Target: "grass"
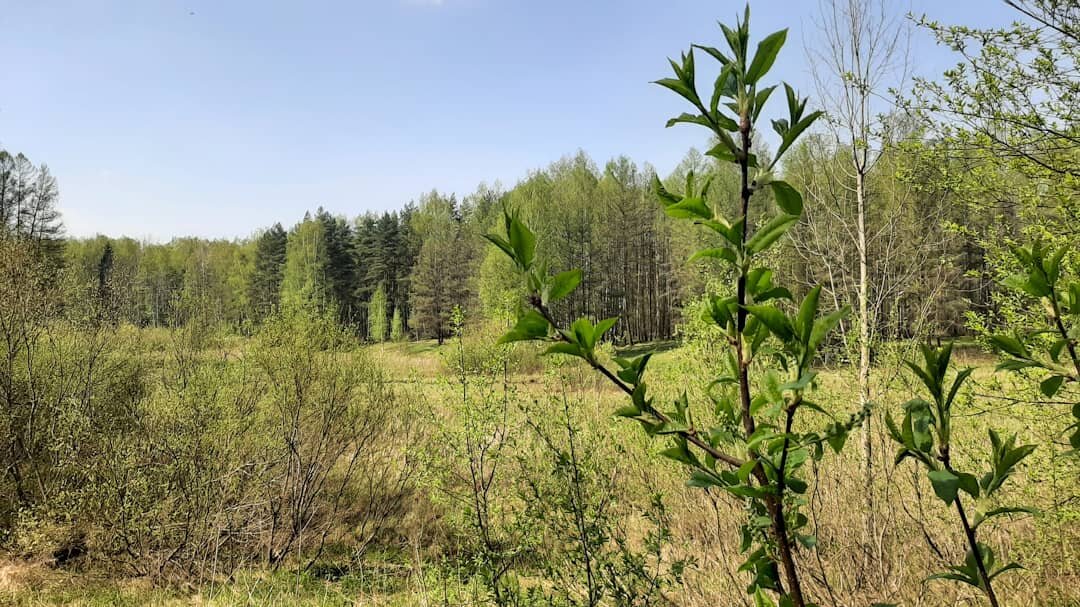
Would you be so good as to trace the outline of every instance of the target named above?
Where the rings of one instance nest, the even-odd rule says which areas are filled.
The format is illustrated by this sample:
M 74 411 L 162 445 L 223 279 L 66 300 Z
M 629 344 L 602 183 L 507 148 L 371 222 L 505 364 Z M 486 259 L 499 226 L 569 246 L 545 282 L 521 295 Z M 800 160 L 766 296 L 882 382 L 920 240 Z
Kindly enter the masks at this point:
M 876 414 L 869 428 L 874 461 L 873 518 L 878 533 L 867 548 L 863 535 L 863 461 L 859 444 L 831 457 L 809 473 L 811 484 L 806 509 L 820 542 L 817 551 L 800 553 L 810 592 L 823 605 L 868 605 L 875 602 L 900 602 L 906 605 L 979 605 L 977 594 L 951 582 L 925 582 L 926 577 L 963 558 L 964 544 L 953 514 L 934 496 L 924 476 L 908 465 L 892 466 L 894 449 L 885 435 L 880 415 L 890 410 L 895 416 L 903 402 L 921 390 L 905 373 L 875 373 Z M 1024 564 L 1026 570 L 999 578 L 1000 593 L 1010 605 L 1080 606 L 1080 467 L 1075 456 L 1063 455 L 1061 430 L 1067 425 L 1068 410 L 1035 404 L 1035 389 L 1014 377 L 992 373 L 992 362 L 973 347 L 957 354 L 961 363 L 977 366 L 973 387 L 958 406 L 955 437 L 957 465 L 974 470 L 985 465 L 988 427 L 1041 446 L 1009 485 L 1008 503 L 1034 505 L 1040 513 L 986 526 L 981 532 L 997 551 Z M 230 578 L 195 587 L 153 584 L 146 580 L 65 571 L 12 558 L 0 565 L 0 603 L 15 605 L 369 605 L 466 604 L 476 592 L 473 579 L 442 572 L 437 535 L 405 555 L 371 555 L 360 565 L 323 564 L 306 573 L 245 570 Z M 656 455 L 663 442 L 646 438 L 633 423 L 611 417 L 623 397 L 581 364 L 553 359 L 540 363 L 528 344 L 513 355 L 518 371 L 511 376 L 516 402 L 509 425 L 520 433 L 526 409 L 546 406 L 562 396 L 571 399 L 595 440 L 589 446 L 618 476 L 619 499 L 638 504 L 654 491 L 663 493 L 673 518 L 674 551 L 696 558 L 676 604 L 688 606 L 749 605 L 744 599 L 745 574 L 736 571 L 742 559 L 736 548 L 742 506 L 732 500 L 685 487 L 686 472 Z M 434 342 L 378 344 L 368 347 L 404 396 L 429 413 L 432 426 L 457 423 L 444 404 L 458 397 L 446 380 L 455 349 L 452 343 L 439 347 Z M 693 402 L 701 403 L 709 370 L 687 347 L 664 341 L 651 368 L 650 386 L 661 402 L 687 389 Z M 851 369 L 839 366 L 821 374 L 813 399 L 840 416 L 855 409 Z M 424 524 L 437 525 L 449 513 L 436 511 Z M 427 531 L 413 517 L 401 526 L 419 526 L 418 537 Z M 623 356 L 639 354 L 644 346 L 618 350 Z M 826 423 L 827 419 L 804 419 L 807 428 Z M 509 466 L 528 466 L 529 457 L 521 457 Z M 511 467 L 508 479 L 521 471 Z

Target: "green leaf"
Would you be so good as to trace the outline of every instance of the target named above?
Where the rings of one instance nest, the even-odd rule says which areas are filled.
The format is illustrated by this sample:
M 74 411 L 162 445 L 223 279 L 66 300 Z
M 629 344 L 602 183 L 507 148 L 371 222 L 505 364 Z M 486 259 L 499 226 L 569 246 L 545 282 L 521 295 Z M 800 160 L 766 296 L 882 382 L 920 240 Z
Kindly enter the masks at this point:
M 787 28 L 773 33 L 768 36 L 760 42 L 746 74 L 746 84 L 751 85 L 755 84 L 759 79 L 771 69 L 779 52 L 786 40 L 787 32 Z
M 576 344 L 560 342 L 551 345 L 544 351 L 543 355 L 558 354 L 563 354 L 580 357 L 582 356 L 582 349 Z
M 1009 514 L 1024 513 L 1033 515 L 1037 515 L 1040 511 L 1029 507 L 1019 506 L 1017 507 L 1002 507 L 990 510 L 983 514 L 977 513 L 973 525 L 976 528 L 983 522 L 995 517 Z
M 720 247 L 716 248 L 705 249 L 695 252 L 687 261 L 692 262 L 704 258 L 711 258 L 723 260 L 732 263 L 736 263 L 737 255 L 735 251 L 728 247 Z
M 776 180 L 769 183 L 778 206 L 788 215 L 797 216 L 801 215 L 803 208 L 803 200 L 801 194 L 785 181 Z
M 842 428 L 836 429 L 827 436 L 827 441 L 828 443 L 835 453 L 840 453 L 846 442 L 849 433 L 841 427 Z
M 604 319 L 596 323 L 593 334 L 593 345 L 597 341 L 616 324 L 619 319 L 615 317 Z
M 529 269 L 534 261 L 535 247 L 535 235 L 518 219 L 515 218 L 511 220 L 508 234 L 509 238 L 509 243 L 513 247 L 518 264 L 524 269 Z
M 960 478 L 953 473 L 947 470 L 934 470 L 927 473 L 935 492 L 939 498 L 943 500 L 946 504 L 951 504 L 956 500 L 960 482 Z
M 595 343 L 594 328 L 589 319 L 582 317 L 574 321 L 571 325 L 571 331 L 573 335 L 573 341 L 582 346 L 584 350 L 591 351 Z
M 850 307 L 845 305 L 844 307 L 816 320 L 809 341 L 807 345 L 808 357 L 813 355 L 817 350 L 821 343 L 831 330 L 836 327 L 838 323 L 850 313 Z
M 692 464 L 691 456 L 685 447 L 677 445 L 661 451 L 658 455 L 686 464 Z
M 575 269 L 559 273 L 552 277 L 548 287 L 548 291 L 546 300 L 552 302 L 558 301 L 564 298 L 574 291 L 579 285 L 582 279 L 583 274 L 580 269 Z
M 762 111 L 768 99 L 776 88 L 776 86 L 769 86 L 757 92 L 754 101 L 754 105 L 753 122 L 756 123 L 760 114 Z
M 814 319 L 818 309 L 821 287 L 817 286 L 810 290 L 801 305 L 796 318 L 796 330 L 800 332 L 799 338 L 805 347 L 809 345 L 814 324 Z
M 499 344 L 509 343 L 517 341 L 541 339 L 548 337 L 549 324 L 547 320 L 535 310 L 528 310 L 519 315 L 516 325 L 511 330 L 498 340 Z
M 1040 383 L 1040 390 L 1047 398 L 1051 398 L 1056 395 L 1063 383 L 1064 377 L 1059 375 L 1055 375 L 1047 378 Z
M 712 211 L 708 206 L 700 197 L 689 196 L 678 202 L 665 207 L 665 211 L 670 217 L 677 218 L 698 218 L 710 220 L 714 217 Z
M 754 593 L 754 607 L 776 607 L 776 603 L 760 588 L 757 588 Z
M 774 218 L 755 232 L 746 245 L 748 251 L 752 254 L 759 253 L 763 251 L 785 234 L 787 231 L 799 218 L 789 215 L 782 215 Z
M 696 92 L 679 79 L 666 78 L 654 81 L 654 83 L 673 91 L 689 101 L 695 105 L 700 104 L 700 100 Z
M 711 128 L 712 124 L 709 119 L 701 115 L 686 113 L 684 113 L 679 116 L 669 119 L 666 124 L 666 127 L 669 128 L 677 124 L 682 123 L 695 124 L 709 128 Z
M 516 262 L 516 255 L 513 248 L 507 240 L 500 236 L 495 234 L 487 234 L 483 237 L 497 246 L 509 257 Z
M 761 322 L 776 336 L 784 342 L 791 340 L 794 334 L 790 321 L 784 313 L 775 307 L 768 305 L 749 305 L 744 308 Z
M 719 487 L 727 486 L 720 479 L 713 475 L 700 470 L 696 470 L 691 475 L 690 479 L 687 480 L 686 485 L 692 487 L 700 488 Z
M 959 480 L 959 488 L 967 493 L 972 497 L 977 499 L 980 494 L 980 489 L 978 481 L 974 475 L 968 473 L 956 472 Z
M 1024 569 L 1021 565 L 1015 562 L 1012 562 L 1004 566 L 989 574 L 990 579 L 992 580 L 998 576 L 1009 571 L 1019 569 Z
M 1013 336 L 1001 335 L 992 335 L 989 339 L 992 346 L 1001 351 L 1017 358 L 1025 359 L 1030 358 L 1030 354 L 1027 349 L 1020 340 Z
M 654 172 L 652 179 L 652 186 L 654 191 L 665 207 L 679 202 L 682 198 L 666 190 L 663 184 Z
M 731 64 L 731 60 L 720 51 L 716 48 L 697 44 L 693 44 L 692 47 L 702 50 L 711 56 L 723 65 Z

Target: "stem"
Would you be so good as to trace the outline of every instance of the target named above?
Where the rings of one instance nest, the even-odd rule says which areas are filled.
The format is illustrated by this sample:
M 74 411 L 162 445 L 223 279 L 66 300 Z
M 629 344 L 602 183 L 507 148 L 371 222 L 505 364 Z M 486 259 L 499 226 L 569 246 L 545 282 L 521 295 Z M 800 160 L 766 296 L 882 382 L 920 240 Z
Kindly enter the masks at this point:
M 1054 288 L 1051 287 L 1049 297 L 1053 314 L 1053 319 L 1056 329 L 1065 342 L 1065 346 L 1071 357 L 1076 371 L 1076 381 L 1080 382 L 1080 357 L 1077 352 L 1075 343 L 1070 337 L 1061 317 L 1060 307 L 1057 298 L 1057 294 Z
M 778 487 L 782 491 L 777 496 L 766 495 L 763 499 L 770 518 L 772 535 L 776 543 L 788 593 L 795 607 L 804 607 L 806 603 L 802 591 L 787 530 L 782 497 L 783 473 L 782 468 L 779 474 Z M 744 264 L 739 270 L 737 285 L 737 333 L 735 344 L 738 366 L 738 378 L 744 430 L 748 439 L 755 431 L 756 425 L 751 412 L 751 396 L 749 382 L 749 361 L 745 355 L 743 335 L 747 317 L 746 268 Z M 739 160 L 741 183 L 740 218 L 744 226 L 741 236 L 741 249 L 745 252 L 746 239 L 750 229 L 749 204 L 752 193 L 749 182 L 749 151 L 751 144 L 751 125 L 749 117 L 745 115 L 741 118 L 739 131 L 741 136 L 741 156 Z M 764 468 L 752 450 L 749 458 L 757 463 L 752 473 L 763 488 L 769 484 Z M 790 408 L 788 413 L 790 426 L 795 408 Z M 778 591 L 784 595 L 783 586 L 778 584 Z
M 998 601 L 991 585 L 991 581 L 984 565 L 982 555 L 978 547 L 975 531 L 970 525 L 963 507 L 959 496 L 957 496 L 955 502 L 967 540 L 976 562 L 980 577 L 983 583 L 985 592 L 990 603 L 991 607 L 999 607 Z
M 742 466 L 745 462 L 738 458 L 721 451 L 700 437 L 696 430 L 691 429 L 686 431 L 680 431 L 679 435 L 692 444 L 703 450 L 715 459 L 723 462 L 735 468 Z M 587 362 L 618 388 L 628 395 L 633 395 L 634 389 L 597 361 L 588 358 Z M 544 317 L 552 327 L 556 326 L 549 309 L 541 303 L 538 298 L 533 298 L 530 302 L 534 309 Z M 645 412 L 656 418 L 662 423 L 670 423 L 670 418 L 650 405 L 646 405 Z M 559 340 L 570 343 L 565 337 L 560 334 Z
M 980 577 L 983 583 L 985 592 L 991 607 L 1000 607 L 992 587 L 990 578 L 984 564 L 982 555 L 979 549 L 975 531 L 970 524 L 958 493 L 955 499 L 955 503 L 967 541 L 974 557 Z M 940 458 L 946 470 L 953 472 L 950 461 L 949 444 L 942 445 Z

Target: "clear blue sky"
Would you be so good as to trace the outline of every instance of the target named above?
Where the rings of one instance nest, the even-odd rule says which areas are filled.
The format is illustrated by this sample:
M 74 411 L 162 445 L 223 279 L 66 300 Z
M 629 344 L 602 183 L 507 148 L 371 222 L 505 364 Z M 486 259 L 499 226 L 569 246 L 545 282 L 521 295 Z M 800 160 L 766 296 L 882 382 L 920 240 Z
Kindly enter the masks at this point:
M 352 217 L 367 210 L 393 209 L 433 188 L 465 195 L 483 181 L 511 186 L 529 171 L 582 148 L 599 163 L 621 153 L 669 172 L 689 147 L 703 143 L 699 128 L 663 129 L 665 118 L 683 110 L 677 97 L 647 82 L 668 75 L 666 60 L 694 41 L 720 45 L 716 19 L 731 20 L 744 3 L 724 0 L 363 0 L 331 2 L 208 0 L 5 0 L 0 15 L 0 146 L 49 164 L 59 181 L 67 230 L 74 237 L 101 233 L 162 240 L 181 235 L 236 237 L 277 221 L 291 226 L 305 211 L 320 206 Z M 751 28 L 756 37 L 790 26 L 789 41 L 772 75 L 810 92 L 803 43 L 812 43 L 817 0 L 755 0 Z M 1015 15 L 998 0 L 889 0 L 888 4 L 949 23 L 999 26 Z M 936 74 L 953 62 L 948 53 L 917 32 L 912 49 L 917 74 Z

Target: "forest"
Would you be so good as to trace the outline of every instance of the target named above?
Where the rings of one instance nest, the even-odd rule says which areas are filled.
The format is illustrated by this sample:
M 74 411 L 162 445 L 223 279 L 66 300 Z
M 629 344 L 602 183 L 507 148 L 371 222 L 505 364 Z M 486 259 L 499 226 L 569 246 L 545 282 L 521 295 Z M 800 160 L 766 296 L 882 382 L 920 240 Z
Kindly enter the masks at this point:
M 713 39 L 690 41 L 654 84 L 683 103 L 685 114 L 655 117 L 658 140 L 666 127 L 700 131 L 701 142 L 667 175 L 640 158 L 595 159 L 575 150 L 507 186 L 486 182 L 464 197 L 433 189 L 393 211 L 340 216 L 316 207 L 292 225 L 253 226 L 251 237 L 228 240 L 177 237 L 165 242 L 65 236 L 62 191 L 45 160 L 0 148 L 0 603 L 15 605 L 747 606 L 1080 605 L 1080 5 L 1073 0 L 1005 0 L 1015 21 L 1008 28 L 982 29 L 900 14 L 876 0 L 823 0 L 818 48 L 807 48 L 816 87 L 799 92 L 770 73 L 804 51 L 787 34 L 753 28 L 752 10 L 723 11 Z M 910 76 L 905 47 L 914 28 L 950 50 L 954 66 L 932 77 Z

